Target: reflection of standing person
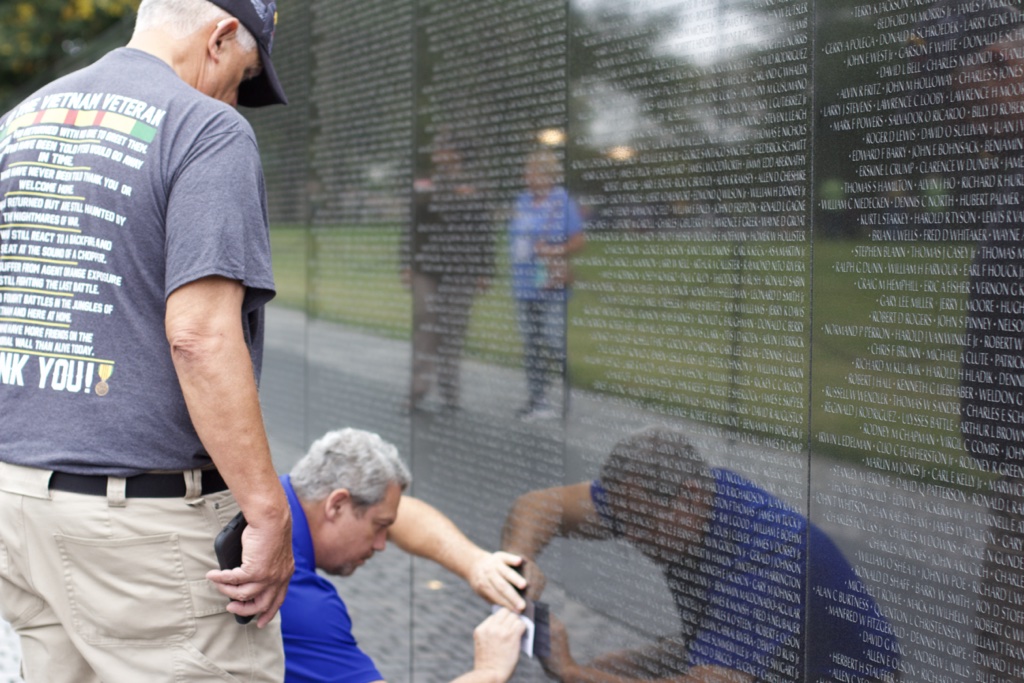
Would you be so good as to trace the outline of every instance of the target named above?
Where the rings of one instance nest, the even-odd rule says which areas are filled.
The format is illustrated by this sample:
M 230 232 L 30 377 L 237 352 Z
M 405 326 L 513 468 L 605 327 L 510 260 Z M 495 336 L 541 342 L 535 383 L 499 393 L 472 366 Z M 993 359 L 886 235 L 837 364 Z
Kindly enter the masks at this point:
M 585 237 L 578 207 L 561 184 L 561 163 L 550 149 L 539 149 L 528 156 L 523 177 L 528 188 L 516 200 L 508 234 L 513 293 L 517 304 L 517 317 L 524 343 L 524 362 L 529 400 L 519 413 L 521 418 L 528 421 L 558 417 L 559 413 L 550 403 L 546 393 L 553 379 L 565 376 L 566 305 L 571 281 L 569 258 L 585 245 Z
M 0 410 L 4 426 L 0 450 L 0 607 L 21 638 L 24 676 L 33 682 L 281 680 L 283 655 L 276 615 L 292 571 L 289 506 L 271 460 L 256 389 L 261 365 L 264 304 L 274 296 L 264 181 L 254 132 L 233 105 L 257 106 L 285 101 L 269 58 L 276 16 L 275 3 L 256 0 L 143 0 L 130 43 L 42 89 L 0 121 L 0 189 L 5 270 L 46 273 L 17 291 L 0 276 L 0 294 L 34 302 L 0 315 L 5 335 L 15 334 L 47 344 L 0 343 Z M 241 507 L 247 518 L 241 567 L 220 572 L 213 551 L 214 538 Z M 259 615 L 250 627 L 237 625 L 235 614 Z M 30 195 L 41 199 L 32 211 L 21 209 Z M 29 193 L 19 171 L 38 180 Z M 11 229 L 27 222 L 33 230 Z
M 460 365 L 474 299 L 477 293 L 489 287 L 494 267 L 494 237 L 487 214 L 480 209 L 478 193 L 468 181 L 463 156 L 458 149 L 442 142 L 430 157 L 433 167 L 429 177 L 417 180 L 414 186 L 414 219 L 403 245 L 402 278 L 411 287 L 413 302 L 413 356 L 409 408 L 419 408 L 435 380 L 444 408 L 458 409 L 460 393 Z
M 683 683 L 775 681 L 890 681 L 899 662 L 898 649 L 890 627 L 853 568 L 830 538 L 775 496 L 732 471 L 708 467 L 683 434 L 663 427 L 649 427 L 618 442 L 603 464 L 598 479 L 525 493 L 516 501 L 507 518 L 501 546 L 526 559 L 527 594 L 535 599 L 545 583 L 534 560 L 553 538 L 624 539 L 662 569 L 680 618 L 680 632 L 647 647 L 608 653 L 581 665 L 571 656 L 565 629 L 555 621 L 550 658 L 543 664 L 558 680 L 618 683 L 654 679 Z

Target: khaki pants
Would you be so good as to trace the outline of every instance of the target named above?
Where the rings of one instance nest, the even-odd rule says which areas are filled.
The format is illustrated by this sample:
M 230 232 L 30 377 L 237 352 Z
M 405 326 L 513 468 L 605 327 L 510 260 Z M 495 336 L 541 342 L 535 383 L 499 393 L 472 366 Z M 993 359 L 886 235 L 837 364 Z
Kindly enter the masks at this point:
M 124 479 L 109 478 L 107 497 L 48 490 L 50 472 L 0 463 L 0 610 L 20 636 L 23 660 L 21 672 L 28 683 L 252 681 L 282 681 L 284 661 L 278 619 L 263 629 L 238 625 L 225 608 L 228 601 L 204 576 L 216 566 L 212 542 L 219 531 L 239 510 L 229 490 L 202 497 L 194 472 L 185 473 L 188 491 L 185 498 L 124 498 Z

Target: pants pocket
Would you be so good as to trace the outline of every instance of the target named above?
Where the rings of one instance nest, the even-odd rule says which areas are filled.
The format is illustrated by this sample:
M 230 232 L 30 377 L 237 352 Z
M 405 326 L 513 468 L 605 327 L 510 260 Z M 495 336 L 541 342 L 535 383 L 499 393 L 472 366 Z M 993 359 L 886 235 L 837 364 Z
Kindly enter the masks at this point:
M 184 569 L 177 534 L 108 539 L 80 538 L 60 535 L 56 536 L 74 629 L 86 642 L 97 645 L 142 645 L 149 646 L 179 642 L 190 637 L 195 631 L 195 618 L 189 585 Z

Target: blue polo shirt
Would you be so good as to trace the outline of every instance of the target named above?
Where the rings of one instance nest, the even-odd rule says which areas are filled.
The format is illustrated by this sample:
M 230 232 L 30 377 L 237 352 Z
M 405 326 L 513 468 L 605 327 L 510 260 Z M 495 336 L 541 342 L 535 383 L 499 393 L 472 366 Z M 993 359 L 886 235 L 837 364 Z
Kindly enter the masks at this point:
M 827 535 L 776 497 L 730 470 L 712 469 L 715 489 L 707 530 L 700 547 L 663 563 L 663 570 L 682 622 L 686 646 L 685 661 L 688 666 L 715 665 L 748 673 L 758 680 L 805 680 L 809 681 L 856 680 L 872 676 L 882 679 L 896 667 L 899 649 L 890 626 L 850 564 Z M 601 481 L 591 483 L 591 497 L 602 520 L 616 536 L 623 533 L 622 520 L 617 519 Z
M 370 658 L 359 647 L 352 633 L 352 622 L 345 605 L 331 582 L 317 574 L 313 544 L 309 527 L 303 510 L 291 485 L 289 475 L 280 477 L 292 512 L 292 540 L 295 568 L 280 614 L 286 664 L 285 683 L 369 683 L 383 679 Z

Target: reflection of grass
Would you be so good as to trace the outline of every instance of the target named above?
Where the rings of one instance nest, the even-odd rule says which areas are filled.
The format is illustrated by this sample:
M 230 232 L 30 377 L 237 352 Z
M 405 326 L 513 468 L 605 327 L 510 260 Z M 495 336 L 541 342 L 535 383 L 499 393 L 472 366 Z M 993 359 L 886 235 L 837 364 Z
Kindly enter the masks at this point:
M 750 291 L 757 286 L 736 280 L 750 264 L 737 259 L 731 244 L 699 249 L 692 261 L 654 259 L 648 254 L 664 250 L 663 240 L 646 240 L 639 246 L 635 235 L 618 236 L 606 233 L 595 234 L 576 264 L 577 285 L 569 303 L 569 373 L 574 385 L 624 396 L 653 406 L 685 405 L 698 420 L 704 414 L 720 423 L 769 432 L 784 428 L 798 439 L 806 418 L 803 358 L 805 348 L 793 347 L 784 365 L 789 374 L 782 377 L 766 375 L 763 368 L 779 362 L 765 359 L 765 351 L 747 349 L 745 367 L 761 366 L 757 372 L 738 370 L 728 363 L 745 346 L 764 347 L 769 335 L 797 340 L 801 346 L 806 327 L 799 315 L 760 306 L 757 313 L 730 308 L 732 299 L 757 299 Z M 305 260 L 306 242 L 297 231 L 281 228 L 273 232 L 281 303 L 308 308 L 311 314 L 390 337 L 409 339 L 411 328 L 410 296 L 399 280 L 400 228 L 338 228 L 309 230 L 309 264 Z M 507 246 L 502 235 L 498 236 L 496 276 L 489 289 L 475 300 L 466 354 L 497 364 L 516 368 L 521 362 L 521 346 L 508 279 Z M 722 310 L 696 312 L 690 303 L 706 294 L 630 294 L 628 275 L 638 273 L 645 282 L 692 288 L 712 287 Z M 796 275 L 797 289 L 805 289 L 806 275 L 802 260 L 787 259 L 779 276 Z M 744 425 L 730 421 L 739 413 L 759 416 Z M 782 394 L 788 405 L 771 404 Z M 626 241 L 643 253 L 624 248 Z M 681 351 L 680 340 L 685 340 L 689 351 Z M 666 314 L 676 314 L 669 323 Z
M 858 286 L 866 274 L 847 271 L 846 265 L 859 262 L 851 256 L 856 245 L 849 242 L 822 242 L 815 245 L 813 332 L 812 444 L 815 450 L 841 457 L 857 456 L 887 460 L 919 461 L 922 479 L 934 468 L 944 470 L 959 469 L 961 456 L 957 388 L 966 295 L 955 293 L 954 277 L 906 273 L 915 266 L 934 264 L 934 259 L 915 258 L 908 253 L 903 259 L 865 259 L 860 263 L 881 265 L 885 272 L 866 276 L 886 279 L 890 263 L 900 265 L 898 280 L 917 288 L 904 294 Z M 959 267 L 960 279 L 966 279 L 967 256 L 960 260 L 943 259 L 944 264 Z M 842 325 L 860 325 L 864 331 L 856 338 L 839 334 Z M 827 434 L 856 439 L 847 446 L 829 442 Z M 905 316 L 923 313 L 931 318 Z
M 409 339 L 411 335 L 411 296 L 400 277 L 400 227 L 305 229 L 283 226 L 271 230 L 278 304 L 306 310 L 317 317 L 338 322 L 391 338 Z M 501 276 L 475 300 L 467 353 L 501 364 L 514 365 L 519 363 L 520 350 L 508 283 Z M 497 272 L 502 275 L 506 270 L 503 245 L 499 245 Z
M 395 227 L 377 227 L 370 229 L 316 229 L 310 232 L 311 245 L 309 270 L 308 311 L 316 317 L 343 322 L 351 326 L 395 338 L 409 338 L 411 319 L 411 303 L 408 293 L 402 286 L 399 273 L 399 229 Z
M 570 330 L 570 353 L 579 354 L 572 364 L 578 383 L 654 406 L 678 416 L 799 444 L 806 436 L 807 331 L 806 310 L 809 288 L 806 245 L 759 243 L 701 234 L 597 233 L 578 262 L 579 275 Z
M 306 266 L 308 233 L 300 226 L 280 226 L 271 231 L 271 244 L 275 281 L 277 289 L 275 304 L 298 309 L 306 309 L 306 284 L 307 270 Z
M 813 323 L 807 298 L 787 308 L 734 305 L 760 302 L 755 264 L 737 262 L 731 244 L 722 242 L 684 258 L 658 258 L 674 249 L 694 249 L 692 243 L 637 240 L 635 235 L 594 234 L 576 263 L 577 285 L 569 304 L 569 372 L 574 385 L 626 397 L 676 414 L 801 443 L 810 435 L 813 449 L 840 458 L 873 456 L 900 459 L 899 446 L 933 444 L 934 450 L 958 457 L 958 424 L 953 396 L 926 395 L 893 365 L 857 370 L 858 360 L 890 360 L 887 354 L 921 354 L 913 362 L 942 386 L 955 387 L 955 380 L 943 375 L 958 367 L 958 344 L 928 332 L 960 332 L 948 326 L 918 330 L 878 316 L 903 309 L 895 302 L 882 302 L 879 291 L 856 287 L 861 275 L 835 266 L 852 260 L 852 242 L 819 240 L 814 247 Z M 393 338 L 408 339 L 411 333 L 411 301 L 399 278 L 399 227 L 304 229 L 278 228 L 272 234 L 280 304 L 308 309 L 314 315 Z M 515 368 L 521 363 L 521 347 L 508 280 L 506 245 L 500 236 L 495 281 L 474 303 L 467 356 Z M 778 291 L 809 293 L 811 273 L 802 250 L 781 260 L 783 274 L 803 276 Z M 842 336 L 825 328 L 836 323 L 869 326 L 890 336 L 886 350 L 866 335 Z M 873 412 L 895 397 L 903 401 L 894 422 L 879 422 Z M 814 438 L 821 432 L 855 437 L 858 449 Z M 964 295 L 942 294 L 947 303 L 961 308 Z M 922 285 L 935 277 L 899 275 Z M 836 405 L 855 406 L 853 415 L 834 410 Z M 702 310 L 709 302 L 721 304 L 720 311 Z M 897 444 L 895 452 L 886 454 L 884 444 Z M 666 285 L 652 290 L 637 285 Z M 908 338 L 908 331 L 927 338 Z M 813 384 L 809 364 L 813 353 Z

